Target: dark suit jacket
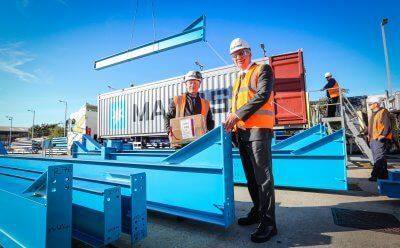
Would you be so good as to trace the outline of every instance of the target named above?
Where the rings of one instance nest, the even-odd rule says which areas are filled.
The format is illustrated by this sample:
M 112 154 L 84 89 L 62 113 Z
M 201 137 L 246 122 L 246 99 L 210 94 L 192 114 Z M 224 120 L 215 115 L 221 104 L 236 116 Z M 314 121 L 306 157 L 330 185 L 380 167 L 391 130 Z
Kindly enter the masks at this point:
M 243 121 L 245 121 L 259 109 L 268 101 L 270 97 L 273 97 L 271 93 L 273 89 L 274 83 L 273 75 L 271 67 L 268 65 L 263 65 L 261 69 L 256 90 L 257 92 L 251 100 L 236 111 L 235 114 Z M 238 129 L 238 135 L 239 141 L 243 141 L 245 142 L 266 139 L 269 137 L 268 132 L 269 130 L 265 128 L 253 128 L 244 130 Z
M 193 98 L 192 96 L 191 98 L 189 94 L 186 94 L 186 101 L 184 113 L 184 116 L 190 116 L 192 115 L 201 114 L 201 99 L 199 95 L 198 93 L 195 99 L 195 105 L 193 102 Z M 168 133 L 168 130 L 170 126 L 170 119 L 171 119 L 175 118 L 176 112 L 176 107 L 174 103 L 174 101 L 170 101 L 169 109 L 164 118 L 164 123 L 165 129 Z M 209 131 L 213 129 L 215 125 L 211 108 L 210 109 L 207 114 L 206 124 L 207 126 L 207 130 Z

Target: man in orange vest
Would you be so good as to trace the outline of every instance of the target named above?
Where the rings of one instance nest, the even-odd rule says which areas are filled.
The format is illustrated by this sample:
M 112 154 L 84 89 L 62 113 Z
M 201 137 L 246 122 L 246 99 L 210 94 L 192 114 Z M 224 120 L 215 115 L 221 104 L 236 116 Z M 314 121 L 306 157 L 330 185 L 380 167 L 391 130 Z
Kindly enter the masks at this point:
M 184 84 L 185 84 L 187 93 L 185 93 L 179 96 L 175 96 L 173 100 L 169 105 L 169 109 L 164 119 L 165 129 L 170 137 L 172 135 L 171 130 L 170 123 L 170 119 L 181 117 L 194 115 L 198 114 L 202 114 L 206 123 L 207 130 L 209 131 L 214 128 L 215 123 L 214 122 L 212 112 L 210 108 L 210 103 L 206 100 L 200 97 L 198 92 L 202 81 L 202 76 L 200 72 L 196 71 L 189 71 L 184 78 Z
M 326 90 L 328 99 L 328 104 L 331 104 L 327 106 L 327 117 L 335 117 L 337 105 L 336 104 L 338 103 L 340 94 L 340 90 L 338 82 L 333 78 L 331 73 L 329 72 L 325 73 L 325 75 L 327 82 L 323 88 L 322 90 Z
M 380 179 L 386 179 L 388 176 L 387 163 L 385 155 L 386 155 L 388 145 L 389 145 L 392 139 L 392 135 L 390 115 L 387 109 L 380 106 L 382 99 L 378 97 L 371 97 L 367 100 L 370 108 L 372 112 L 368 125 L 368 138 L 369 140 L 374 162 L 373 169 L 369 181 L 375 181 L 379 178 Z
M 231 132 L 232 128 L 236 134 L 241 158 L 247 181 L 248 189 L 254 206 L 246 216 L 237 220 L 239 225 L 246 225 L 259 224 L 256 230 L 251 235 L 251 241 L 258 243 L 265 242 L 277 234 L 275 215 L 275 205 L 274 182 L 272 172 L 271 142 L 273 134 L 274 117 L 273 98 L 272 92 L 274 83 L 272 71 L 270 65 L 252 63 L 251 58 L 251 48 L 247 42 L 239 38 L 233 40 L 230 46 L 230 53 L 235 64 L 240 71 L 239 76 L 236 81 L 232 91 L 232 101 L 231 112 L 227 117 L 224 127 L 226 131 Z

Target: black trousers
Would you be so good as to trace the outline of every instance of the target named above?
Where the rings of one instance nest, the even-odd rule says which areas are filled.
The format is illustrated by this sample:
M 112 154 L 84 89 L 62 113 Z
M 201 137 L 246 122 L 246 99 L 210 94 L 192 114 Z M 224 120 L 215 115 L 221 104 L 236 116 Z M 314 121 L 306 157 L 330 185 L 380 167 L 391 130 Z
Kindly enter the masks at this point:
M 245 141 L 238 136 L 238 144 L 242 162 L 247 181 L 248 188 L 253 204 L 252 213 L 257 212 L 261 218 L 261 222 L 268 225 L 276 226 L 275 215 L 275 205 L 274 182 L 272 172 L 271 140 L 272 136 L 272 131 L 270 131 L 268 137 L 265 139 L 254 141 Z
M 387 179 L 388 175 L 387 162 L 386 158 L 387 148 L 389 144 L 390 141 L 386 139 L 381 140 L 381 141 L 373 139 L 370 141 L 370 145 L 374 162 L 373 169 L 371 173 L 371 176 L 376 177 L 380 179 Z
M 327 108 L 327 117 L 335 117 L 336 115 L 336 113 L 337 105 L 328 105 Z M 339 97 L 334 97 L 336 98 L 328 98 L 328 104 L 337 104 L 339 100 Z

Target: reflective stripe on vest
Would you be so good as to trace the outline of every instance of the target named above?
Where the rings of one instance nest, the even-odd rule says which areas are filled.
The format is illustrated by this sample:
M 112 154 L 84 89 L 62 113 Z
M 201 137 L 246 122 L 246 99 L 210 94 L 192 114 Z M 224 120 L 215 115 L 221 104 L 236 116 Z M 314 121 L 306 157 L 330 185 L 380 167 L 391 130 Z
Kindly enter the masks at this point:
M 234 113 L 239 109 L 246 104 L 253 98 L 257 91 L 257 87 L 260 71 L 264 65 L 253 64 L 249 69 L 243 79 L 242 76 L 236 79 L 232 94 L 232 101 L 231 112 Z M 267 102 L 248 119 L 245 122 L 241 121 L 238 122 L 238 126 L 248 128 L 268 128 L 272 129 L 274 122 L 274 115 L 273 98 L 274 97 L 270 96 Z
M 329 93 L 330 98 L 335 98 L 340 96 L 340 92 L 339 85 L 337 81 L 335 81 L 335 83 L 333 87 L 327 89 Z
M 182 94 L 182 95 L 174 97 L 174 102 L 176 110 L 175 118 L 184 117 L 186 102 L 186 94 Z M 209 109 L 210 109 L 210 105 L 208 101 L 202 98 L 200 98 L 201 102 L 201 115 L 203 115 L 204 119 L 205 123 L 206 122 Z
M 383 114 L 385 111 L 385 109 L 383 107 L 382 109 L 378 111 L 379 112 L 375 114 L 373 122 L 373 139 L 378 140 L 379 136 L 382 134 L 385 128 L 385 127 L 382 120 Z M 391 132 L 384 138 L 391 140 L 392 138 L 392 132 Z

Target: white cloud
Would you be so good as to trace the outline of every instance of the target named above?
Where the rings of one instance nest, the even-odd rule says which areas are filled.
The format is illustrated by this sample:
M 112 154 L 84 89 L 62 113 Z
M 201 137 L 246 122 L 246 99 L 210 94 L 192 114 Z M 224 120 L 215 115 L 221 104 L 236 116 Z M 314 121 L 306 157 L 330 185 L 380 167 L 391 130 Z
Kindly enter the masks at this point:
M 22 42 L 13 43 L 4 45 L 0 45 L 0 71 L 11 74 L 17 77 L 23 81 L 29 83 L 51 83 L 51 78 L 48 73 L 45 72 L 41 69 L 36 69 L 32 72 L 30 72 L 21 68 L 24 65 L 35 60 L 34 56 L 28 53 L 22 49 Z

